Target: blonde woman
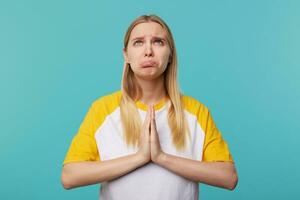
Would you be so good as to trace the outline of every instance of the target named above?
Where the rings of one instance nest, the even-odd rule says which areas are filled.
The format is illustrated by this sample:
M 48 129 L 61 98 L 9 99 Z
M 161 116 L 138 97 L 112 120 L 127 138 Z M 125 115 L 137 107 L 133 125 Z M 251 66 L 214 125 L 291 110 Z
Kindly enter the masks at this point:
M 203 183 L 232 190 L 235 188 L 238 179 L 233 160 L 226 143 L 215 125 L 208 109 L 201 103 L 192 97 L 181 94 L 177 82 L 177 59 L 175 46 L 171 31 L 162 19 L 154 15 L 143 15 L 134 20 L 127 30 L 124 41 L 124 67 L 121 90 L 102 97 L 93 102 L 76 135 L 73 139 L 65 159 L 62 174 L 62 185 L 67 189 L 94 184 L 101 183 L 100 200 L 198 200 L 199 190 L 198 183 Z

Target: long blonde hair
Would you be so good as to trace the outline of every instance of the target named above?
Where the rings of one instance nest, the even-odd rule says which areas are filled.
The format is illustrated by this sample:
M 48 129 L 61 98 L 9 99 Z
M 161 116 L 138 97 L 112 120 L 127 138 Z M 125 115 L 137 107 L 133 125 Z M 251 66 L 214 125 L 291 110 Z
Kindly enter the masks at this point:
M 177 82 L 177 58 L 175 44 L 171 31 L 165 22 L 159 17 L 155 15 L 142 15 L 134 20 L 129 27 L 124 38 L 124 49 L 126 52 L 131 32 L 136 25 L 147 22 L 155 22 L 161 25 L 166 32 L 166 39 L 169 45 L 171 59 L 164 73 L 164 83 L 167 95 L 171 103 L 168 112 L 168 122 L 172 135 L 172 141 L 177 150 L 183 150 L 186 146 L 186 136 L 189 135 L 189 131 L 185 117 L 184 110 L 181 99 L 182 95 Z M 138 100 L 142 97 L 142 89 L 138 84 L 134 76 L 134 74 L 128 62 L 126 64 L 123 71 L 122 84 L 122 96 L 120 106 L 122 124 L 126 143 L 135 147 L 139 145 L 139 138 L 140 138 L 142 122 L 135 103 Z

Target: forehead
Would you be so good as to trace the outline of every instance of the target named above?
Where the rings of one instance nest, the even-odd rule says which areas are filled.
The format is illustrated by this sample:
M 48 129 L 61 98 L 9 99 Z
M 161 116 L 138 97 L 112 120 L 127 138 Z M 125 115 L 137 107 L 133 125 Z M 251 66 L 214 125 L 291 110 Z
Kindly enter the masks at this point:
M 139 24 L 134 27 L 130 35 L 130 38 L 141 37 L 148 36 L 152 36 L 163 37 L 163 39 L 166 35 L 166 32 L 163 27 L 159 24 L 155 22 L 144 22 Z

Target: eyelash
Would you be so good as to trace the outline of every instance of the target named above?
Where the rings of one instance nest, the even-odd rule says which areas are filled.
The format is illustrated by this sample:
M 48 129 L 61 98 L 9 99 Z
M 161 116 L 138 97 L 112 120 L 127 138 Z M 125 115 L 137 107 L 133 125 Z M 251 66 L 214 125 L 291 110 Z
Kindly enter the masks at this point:
M 154 43 L 158 42 L 161 44 L 159 45 L 164 45 L 164 42 L 162 40 L 156 39 L 158 40 L 154 40 Z M 135 46 L 139 43 L 140 43 L 144 42 L 141 40 L 138 40 L 134 41 L 133 45 Z
M 153 42 L 160 42 L 161 46 L 162 45 L 165 43 L 161 40 L 156 40 Z
M 138 40 L 134 41 L 133 45 L 135 46 L 139 43 L 143 43 L 142 42 L 141 40 Z

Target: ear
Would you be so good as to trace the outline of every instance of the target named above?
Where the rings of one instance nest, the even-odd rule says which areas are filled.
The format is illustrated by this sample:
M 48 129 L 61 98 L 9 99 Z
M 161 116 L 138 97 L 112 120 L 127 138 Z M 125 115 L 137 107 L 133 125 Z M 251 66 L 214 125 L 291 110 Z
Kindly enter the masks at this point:
M 127 63 L 129 63 L 128 55 L 127 54 L 127 50 L 126 52 L 125 48 L 123 48 L 123 53 L 124 61 Z

